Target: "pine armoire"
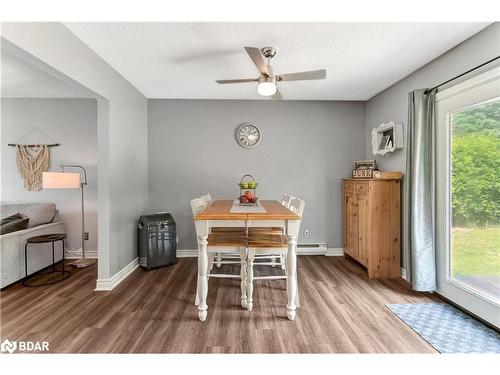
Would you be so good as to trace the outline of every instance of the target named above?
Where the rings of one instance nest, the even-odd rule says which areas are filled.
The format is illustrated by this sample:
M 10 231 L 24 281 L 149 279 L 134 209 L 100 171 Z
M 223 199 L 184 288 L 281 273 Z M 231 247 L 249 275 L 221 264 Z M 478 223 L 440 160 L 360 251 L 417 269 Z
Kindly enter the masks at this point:
M 367 268 L 369 278 L 395 278 L 400 277 L 400 262 L 401 242 L 400 238 L 401 192 L 401 179 L 343 179 L 343 196 L 344 252 L 346 256 L 352 258 Z

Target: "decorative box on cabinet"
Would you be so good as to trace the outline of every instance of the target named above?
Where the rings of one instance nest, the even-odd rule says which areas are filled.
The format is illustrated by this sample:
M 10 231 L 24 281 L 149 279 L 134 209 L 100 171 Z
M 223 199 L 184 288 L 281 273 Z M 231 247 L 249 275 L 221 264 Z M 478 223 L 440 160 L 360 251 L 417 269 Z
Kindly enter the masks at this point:
M 399 177 L 394 179 L 343 179 L 344 208 L 343 212 L 344 230 L 344 251 L 346 255 L 354 259 L 366 267 L 370 278 L 393 278 L 400 277 L 400 196 L 401 185 Z

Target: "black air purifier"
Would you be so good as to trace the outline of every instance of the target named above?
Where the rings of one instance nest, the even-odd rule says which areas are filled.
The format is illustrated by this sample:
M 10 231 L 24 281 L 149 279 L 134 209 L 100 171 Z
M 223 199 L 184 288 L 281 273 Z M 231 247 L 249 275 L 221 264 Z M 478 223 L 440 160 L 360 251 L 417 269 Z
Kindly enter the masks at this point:
M 158 213 L 150 215 L 144 215 L 140 217 L 138 225 L 138 237 L 139 259 L 140 266 L 144 269 L 149 271 L 150 269 L 171 265 L 176 263 L 176 249 L 177 245 L 176 226 L 175 221 L 170 213 Z

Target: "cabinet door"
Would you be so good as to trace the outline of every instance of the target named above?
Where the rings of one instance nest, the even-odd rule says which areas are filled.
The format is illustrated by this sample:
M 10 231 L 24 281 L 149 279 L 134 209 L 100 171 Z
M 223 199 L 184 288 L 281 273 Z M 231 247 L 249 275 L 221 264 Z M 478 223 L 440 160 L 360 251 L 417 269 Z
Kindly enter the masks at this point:
M 359 221 L 357 209 L 357 199 L 356 195 L 352 196 L 350 201 L 351 213 L 352 230 L 351 231 L 351 256 L 358 261 L 359 257 L 359 245 L 358 241 Z
M 356 258 L 359 262 L 365 266 L 367 266 L 368 250 L 367 248 L 368 244 L 368 233 L 369 235 L 368 226 L 369 220 L 368 201 L 368 197 L 367 193 L 356 191 L 356 205 L 357 231 L 357 258 Z
M 353 186 L 352 182 L 345 182 L 344 185 L 344 252 L 350 256 L 353 256 L 353 245 L 355 241 L 354 232 L 354 218 L 353 213 L 354 203 Z

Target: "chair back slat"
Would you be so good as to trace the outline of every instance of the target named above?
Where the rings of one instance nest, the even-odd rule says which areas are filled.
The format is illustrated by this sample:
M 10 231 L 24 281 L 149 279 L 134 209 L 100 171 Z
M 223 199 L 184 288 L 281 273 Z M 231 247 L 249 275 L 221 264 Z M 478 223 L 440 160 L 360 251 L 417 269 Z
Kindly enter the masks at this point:
M 213 200 L 210 193 L 208 193 L 204 195 L 200 198 L 204 200 L 207 205 L 208 205 L 212 204 Z
M 305 201 L 301 199 L 293 197 L 291 200 L 289 207 L 290 210 L 302 218 L 304 210 L 305 206 Z
M 204 202 L 206 201 L 200 197 L 201 198 L 195 198 L 191 200 L 191 205 L 193 216 L 194 217 L 206 207 L 208 205 Z
M 291 200 L 294 198 L 291 194 L 287 193 L 285 193 L 282 198 L 281 200 L 281 204 L 286 207 L 289 208 Z

